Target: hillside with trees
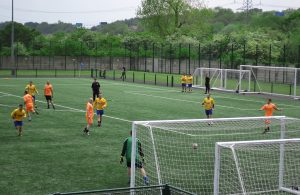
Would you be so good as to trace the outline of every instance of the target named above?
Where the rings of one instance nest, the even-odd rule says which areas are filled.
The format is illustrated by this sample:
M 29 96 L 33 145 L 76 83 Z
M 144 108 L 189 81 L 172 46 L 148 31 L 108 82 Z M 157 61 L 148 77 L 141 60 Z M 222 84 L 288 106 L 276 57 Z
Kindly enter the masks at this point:
M 37 55 L 49 55 L 62 53 L 65 55 L 106 55 L 109 48 L 115 48 L 112 55 L 124 55 L 122 47 L 127 47 L 141 53 L 149 48 L 152 44 L 161 45 L 159 44 L 169 45 L 189 44 L 196 45 L 201 44 L 201 47 L 212 52 L 221 53 L 224 59 L 229 61 L 229 54 L 232 49 L 239 52 L 235 58 L 241 58 L 243 51 L 243 44 L 247 49 L 247 57 L 254 57 L 260 54 L 261 61 L 270 58 L 279 60 L 283 54 L 283 47 L 288 48 L 288 54 L 290 59 L 295 62 L 298 51 L 300 43 L 300 9 L 296 10 L 291 9 L 283 11 L 284 15 L 278 16 L 275 11 L 263 11 L 259 9 L 253 9 L 247 14 L 243 12 L 235 12 L 229 9 L 219 7 L 212 9 L 208 9 L 190 5 L 187 1 L 181 0 L 171 0 L 166 4 L 159 4 L 160 1 L 148 1 L 144 0 L 142 4 L 138 9 L 136 18 L 121 21 L 117 21 L 109 24 L 95 26 L 90 29 L 80 28 L 76 28 L 74 25 L 61 22 L 54 24 L 29 22 L 24 24 L 16 23 L 16 44 L 20 47 L 18 55 L 29 55 L 33 53 Z M 0 43 L 2 55 L 10 55 L 10 22 L 0 23 Z M 188 51 L 184 48 L 181 55 Z M 272 50 L 271 55 L 269 50 Z

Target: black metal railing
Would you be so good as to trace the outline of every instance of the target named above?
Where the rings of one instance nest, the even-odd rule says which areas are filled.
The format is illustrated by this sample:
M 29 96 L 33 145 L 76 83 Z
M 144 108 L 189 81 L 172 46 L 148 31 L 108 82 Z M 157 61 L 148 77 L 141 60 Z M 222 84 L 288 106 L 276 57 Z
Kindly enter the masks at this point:
M 192 193 L 176 187 L 166 184 L 164 185 L 156 185 L 139 187 L 131 188 L 117 188 L 113 189 L 95 190 L 85 191 L 71 192 L 67 192 L 63 193 L 57 192 L 50 195 L 80 195 L 84 194 L 101 195 L 127 195 L 131 194 L 136 195 L 197 195 L 194 193 Z

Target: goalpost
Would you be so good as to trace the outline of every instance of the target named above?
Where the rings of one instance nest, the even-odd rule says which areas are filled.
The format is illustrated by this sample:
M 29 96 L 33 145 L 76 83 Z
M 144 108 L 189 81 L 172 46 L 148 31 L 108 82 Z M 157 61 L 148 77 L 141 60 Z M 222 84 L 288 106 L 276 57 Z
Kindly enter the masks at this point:
M 287 139 L 265 140 L 248 141 L 228 142 L 217 142 L 215 148 L 215 164 L 214 187 L 214 195 L 239 194 L 245 195 L 248 194 L 280 194 L 280 192 L 286 192 L 289 194 L 296 194 L 300 195 L 300 138 L 295 139 Z
M 283 139 L 299 137 L 300 133 L 300 119 L 289 118 L 282 116 L 274 116 L 272 117 L 253 117 L 231 118 L 203 119 L 181 120 L 140 121 L 133 122 L 132 129 L 132 144 L 131 181 L 130 183 L 131 187 L 141 186 L 145 185 L 139 169 L 135 169 L 135 161 L 141 161 L 136 146 L 136 138 L 140 141 L 144 155 L 145 162 L 144 167 L 151 185 L 169 184 L 193 193 L 202 194 L 213 194 L 214 166 L 215 142 L 234 141 L 260 140 L 277 139 Z M 265 120 L 271 120 L 270 132 L 263 134 L 265 126 Z
M 249 70 L 245 70 L 227 69 L 211 68 L 207 68 L 201 67 L 203 68 L 198 68 L 194 71 L 193 75 L 194 79 L 194 87 L 199 88 L 205 88 L 205 80 L 206 76 L 209 77 L 210 81 L 210 88 L 214 90 L 227 91 L 233 91 L 235 92 L 241 90 L 245 91 L 249 91 L 250 89 L 250 79 L 251 71 Z M 242 84 L 243 88 L 240 88 L 240 82 L 244 83 Z
M 300 68 L 282 67 L 262 66 L 244 65 L 240 65 L 240 71 L 244 71 L 247 70 L 251 72 L 250 80 L 253 81 L 249 90 L 246 92 L 239 90 L 240 93 L 257 93 L 268 94 L 293 97 L 295 99 L 299 99 L 300 95 L 300 89 L 298 85 L 300 84 Z M 244 75 L 240 74 L 239 85 L 242 86 L 243 84 L 242 80 Z

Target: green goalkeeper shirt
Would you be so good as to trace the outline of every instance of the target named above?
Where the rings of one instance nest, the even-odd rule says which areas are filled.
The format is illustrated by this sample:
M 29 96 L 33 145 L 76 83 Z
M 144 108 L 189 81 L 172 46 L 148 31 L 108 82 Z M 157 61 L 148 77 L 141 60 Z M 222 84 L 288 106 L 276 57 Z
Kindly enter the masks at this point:
M 127 161 L 127 162 L 131 162 L 132 145 L 132 137 L 129 137 L 124 141 L 123 146 L 121 156 L 125 156 Z M 139 160 L 139 156 L 144 157 L 143 150 L 142 152 L 142 147 L 140 142 L 136 137 L 136 161 Z

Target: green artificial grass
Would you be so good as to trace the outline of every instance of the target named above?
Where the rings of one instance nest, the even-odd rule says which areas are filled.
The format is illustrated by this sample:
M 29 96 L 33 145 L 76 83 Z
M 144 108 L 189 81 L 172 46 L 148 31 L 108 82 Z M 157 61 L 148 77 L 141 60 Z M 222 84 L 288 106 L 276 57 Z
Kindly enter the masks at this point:
M 87 101 L 92 95 L 91 87 L 92 79 L 87 78 L 0 78 L 0 85 L 0 168 L 0 194 L 47 194 L 55 192 L 76 191 L 107 188 L 126 187 L 128 179 L 126 166 L 118 164 L 123 141 L 128 136 L 133 121 L 138 120 L 191 119 L 196 118 L 205 118 L 204 112 L 201 103 L 205 96 L 202 90 L 195 90 L 191 93 L 181 93 L 181 88 L 164 87 L 100 79 L 101 89 L 104 97 L 108 100 L 108 104 L 101 128 L 96 127 L 96 119 L 94 118 L 95 126 L 91 127 L 91 136 L 83 135 L 82 130 L 86 123 L 84 110 Z M 264 97 L 246 96 L 230 93 L 222 93 L 213 91 L 212 96 L 216 101 L 216 108 L 214 112 L 214 117 L 238 117 L 261 116 L 264 114 L 257 110 L 266 102 Z M 33 81 L 40 93 L 37 97 L 37 105 L 41 115 L 34 115 L 31 122 L 24 120 L 24 132 L 23 137 L 18 137 L 10 116 L 11 111 L 21 103 L 24 89 L 29 80 Z M 300 102 L 287 99 L 278 99 L 273 102 L 284 110 L 274 115 L 284 115 L 292 117 L 299 117 Z M 43 95 L 43 87 L 48 79 L 54 86 L 54 101 L 57 110 L 46 109 L 45 99 Z M 144 73 L 136 73 L 138 79 L 142 78 Z M 72 76 L 72 71 L 68 72 Z M 86 74 L 90 74 L 89 70 Z

